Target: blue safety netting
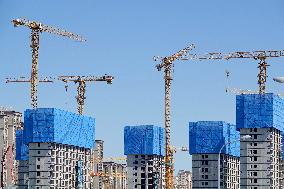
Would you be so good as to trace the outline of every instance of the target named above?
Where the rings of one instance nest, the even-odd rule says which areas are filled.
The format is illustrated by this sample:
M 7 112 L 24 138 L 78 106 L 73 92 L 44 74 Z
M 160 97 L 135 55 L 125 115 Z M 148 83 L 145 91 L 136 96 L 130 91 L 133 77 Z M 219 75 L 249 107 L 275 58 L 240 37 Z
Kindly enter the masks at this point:
M 29 109 L 24 112 L 24 131 L 19 131 L 16 143 L 18 144 L 22 144 L 21 148 L 28 145 L 28 143 L 37 142 L 52 142 L 56 143 L 76 146 L 86 148 L 93 148 L 95 141 L 95 119 L 87 116 L 84 116 L 58 109 L 54 108 L 40 108 L 36 109 Z M 17 157 L 20 158 L 20 156 Z
M 165 154 L 165 145 L 164 147 L 165 141 L 165 133 L 164 128 L 159 127 L 152 125 L 144 125 L 140 126 L 126 126 L 124 129 L 124 154 L 127 155 L 134 155 L 132 154 L 141 155 L 159 155 L 164 156 Z
M 23 136 L 23 130 L 16 130 L 16 160 L 28 160 L 28 145 L 24 143 Z
M 238 131 L 236 131 L 236 126 L 232 124 L 227 123 L 223 121 L 200 121 L 196 122 L 189 122 L 189 154 L 202 154 L 206 153 L 209 154 L 217 154 L 220 150 L 224 144 L 228 143 L 223 149 L 221 153 L 239 157 L 240 155 L 240 135 Z
M 242 128 L 275 128 L 283 132 L 284 130 L 284 100 L 278 96 L 271 93 L 265 94 L 244 94 L 236 96 L 236 125 L 238 130 Z

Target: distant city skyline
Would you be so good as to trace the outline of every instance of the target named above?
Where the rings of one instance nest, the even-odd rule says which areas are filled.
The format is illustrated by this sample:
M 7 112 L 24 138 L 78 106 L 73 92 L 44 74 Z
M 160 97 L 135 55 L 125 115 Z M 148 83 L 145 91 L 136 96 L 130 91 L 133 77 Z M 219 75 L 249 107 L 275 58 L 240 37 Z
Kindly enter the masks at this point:
M 279 0 L 265 1 L 266 0 L 229 2 L 224 0 L 214 1 L 155 1 L 147 0 L 136 2 L 125 0 L 110 2 L 99 2 L 88 0 L 81 2 L 63 0 L 59 2 L 54 0 L 46 2 L 31 0 L 26 1 L 14 0 L 0 0 L 0 28 L 1 40 L 0 47 L 1 65 L 1 105 L 13 108 L 21 112 L 30 107 L 30 87 L 28 83 L 21 84 L 17 83 L 9 84 L 3 83 L 6 77 L 30 76 L 31 62 L 30 39 L 30 31 L 24 27 L 14 28 L 11 19 L 22 17 L 34 20 L 79 34 L 87 39 L 87 43 L 79 43 L 49 34 L 43 33 L 40 38 L 39 71 L 39 76 L 76 75 L 97 75 L 110 74 L 115 77 L 112 85 L 98 84 L 87 85 L 86 114 L 96 118 L 96 139 L 101 139 L 105 141 L 105 157 L 121 157 L 123 153 L 123 128 L 127 125 L 136 125 L 151 124 L 164 127 L 164 88 L 163 73 L 156 70 L 153 56 L 168 56 L 192 43 L 196 44 L 196 48 L 191 52 L 199 54 L 210 52 L 225 52 L 263 50 L 282 50 L 284 38 L 284 2 Z M 188 146 L 188 122 L 193 121 L 219 120 L 235 124 L 235 94 L 224 93 L 227 86 L 244 89 L 257 90 L 257 61 L 249 60 L 233 60 L 229 61 L 190 61 L 176 62 L 172 90 L 172 142 L 175 147 Z M 39 107 L 53 107 L 76 112 L 76 85 L 70 84 L 66 94 L 63 83 L 57 82 L 53 84 L 39 84 Z M 274 82 L 272 78 L 276 76 L 283 76 L 284 58 L 269 59 L 267 88 L 269 92 L 283 93 L 284 86 Z M 187 152 L 178 152 L 176 156 L 176 170 L 184 169 L 191 170 L 191 158 Z M 228 82 L 225 76 L 225 70 L 229 70 L 231 74 Z

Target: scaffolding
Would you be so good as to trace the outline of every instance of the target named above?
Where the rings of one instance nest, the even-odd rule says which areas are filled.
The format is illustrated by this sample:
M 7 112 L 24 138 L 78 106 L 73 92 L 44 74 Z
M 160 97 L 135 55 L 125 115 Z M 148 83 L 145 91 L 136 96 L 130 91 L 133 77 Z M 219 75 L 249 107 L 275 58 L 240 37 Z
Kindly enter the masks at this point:
M 189 122 L 189 154 L 201 154 L 205 153 L 210 154 L 218 154 L 220 150 L 224 144 L 229 143 L 223 149 L 222 153 L 225 154 L 239 157 L 240 153 L 240 145 L 239 141 L 240 137 L 239 133 L 236 129 L 235 125 L 227 123 L 223 121 L 200 121 L 196 122 Z
M 79 146 L 91 149 L 94 147 L 95 129 L 95 119 L 87 116 L 84 116 L 58 109 L 54 108 L 40 108 L 36 109 L 29 109 L 25 111 L 24 118 L 25 123 L 24 130 L 24 138 L 26 143 L 33 142 L 53 142 L 62 144 L 66 144 L 75 146 Z
M 53 108 L 40 108 L 36 109 L 30 109 L 25 111 L 24 118 L 25 122 L 23 130 L 16 131 L 16 160 L 28 160 L 28 144 L 33 142 L 44 143 L 54 143 L 70 145 L 82 147 L 90 149 L 94 148 L 95 128 L 95 119 L 90 117 L 84 116 L 69 112 Z
M 164 128 L 159 127 L 152 125 L 142 125 L 140 126 L 126 126 L 124 129 L 124 155 L 138 154 L 149 155 L 157 155 L 164 156 L 165 154 L 164 144 L 165 140 L 164 135 Z
M 236 100 L 236 124 L 238 131 L 242 128 L 275 128 L 283 132 L 284 130 L 284 100 L 279 96 L 272 93 L 267 93 L 265 94 L 247 94 L 237 95 Z

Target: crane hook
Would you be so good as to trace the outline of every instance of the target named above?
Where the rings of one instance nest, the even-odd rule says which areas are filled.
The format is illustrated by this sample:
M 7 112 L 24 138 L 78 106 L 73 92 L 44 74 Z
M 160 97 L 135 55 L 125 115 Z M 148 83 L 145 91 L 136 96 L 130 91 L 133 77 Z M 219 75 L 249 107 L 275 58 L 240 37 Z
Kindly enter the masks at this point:
M 225 70 L 226 77 L 228 78 L 230 76 L 230 72 L 227 70 Z
M 64 87 L 65 87 L 65 90 L 67 93 L 68 89 L 68 84 L 66 83 Z

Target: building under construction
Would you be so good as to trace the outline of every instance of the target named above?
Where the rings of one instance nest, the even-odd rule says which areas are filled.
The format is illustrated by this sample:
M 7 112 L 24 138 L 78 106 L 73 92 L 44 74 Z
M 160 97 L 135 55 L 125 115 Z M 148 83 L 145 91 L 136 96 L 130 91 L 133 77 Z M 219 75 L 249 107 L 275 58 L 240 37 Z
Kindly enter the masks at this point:
M 184 170 L 179 170 L 175 178 L 174 188 L 177 189 L 192 189 L 192 173 L 190 171 Z
M 101 175 L 101 176 L 103 179 L 104 187 L 100 188 L 101 189 L 126 189 L 127 187 L 126 174 L 127 176 L 127 168 L 126 164 L 123 164 L 112 161 L 104 161 L 103 164 L 103 172 Z
M 95 121 L 93 118 L 76 114 L 53 108 L 37 108 L 39 109 L 26 110 L 24 114 L 24 130 L 17 133 L 17 148 L 16 159 L 19 160 L 19 170 L 18 189 L 25 189 L 32 188 L 39 189 L 48 188 L 52 189 L 81 188 L 91 188 L 92 186 L 91 179 L 89 175 L 90 162 L 91 154 L 91 150 L 94 146 L 94 142 L 95 130 L 94 131 Z
M 126 189 L 127 187 L 126 177 L 127 171 L 126 164 L 114 162 L 115 161 L 108 161 L 108 159 L 104 159 L 104 151 L 103 153 L 104 145 L 103 146 L 104 142 L 103 140 L 96 140 L 95 143 L 95 148 L 93 151 L 93 157 L 91 161 L 94 165 L 93 176 L 93 189 Z M 109 158 L 109 160 L 114 160 L 119 159 L 121 158 Z
M 165 165 L 164 160 L 165 150 L 164 146 L 165 142 L 165 133 L 163 128 L 151 125 L 144 125 L 140 126 L 126 126 L 124 129 L 124 153 L 127 157 L 127 184 L 128 188 L 149 189 L 161 189 L 165 188 Z
M 239 133 L 240 132 L 236 131 L 236 126 L 222 121 L 201 121 L 197 122 L 189 122 L 189 152 L 192 156 L 192 175 L 193 189 L 202 188 L 206 189 L 211 188 L 218 188 L 218 184 L 220 184 L 221 188 L 228 189 L 236 189 L 240 188 L 240 177 L 239 173 L 240 167 L 240 159 L 239 161 L 240 151 Z M 220 175 L 220 179 L 219 181 L 218 174 L 218 170 Z M 220 151 L 220 161 L 218 161 L 219 157 L 219 153 Z
M 98 174 L 103 172 L 103 167 L 104 149 L 104 141 L 102 140 L 95 140 L 95 147 L 93 151 L 91 162 L 93 163 L 93 169 L 94 167 L 93 174 L 93 189 L 97 189 L 104 188 L 104 177 L 103 177 Z
M 246 140 L 241 140 L 241 149 L 240 153 L 241 157 L 241 188 L 244 189 L 258 188 L 265 189 L 278 189 L 283 188 L 283 173 L 281 151 L 283 154 L 282 147 L 283 142 L 281 134 L 284 130 L 284 100 L 278 96 L 270 93 L 264 94 L 256 94 L 238 95 L 236 99 L 237 124 L 237 128 L 240 132 L 241 136 L 249 135 L 252 137 Z
M 1 175 L 1 188 L 13 186 L 16 184 L 18 176 L 18 172 L 17 170 L 18 164 L 16 160 L 15 161 L 16 149 L 15 151 L 16 143 L 16 131 L 22 129 L 22 115 L 21 113 L 10 110 L 4 108 L 0 110 L 0 145 L 1 163 L 1 167 L 0 171 Z

